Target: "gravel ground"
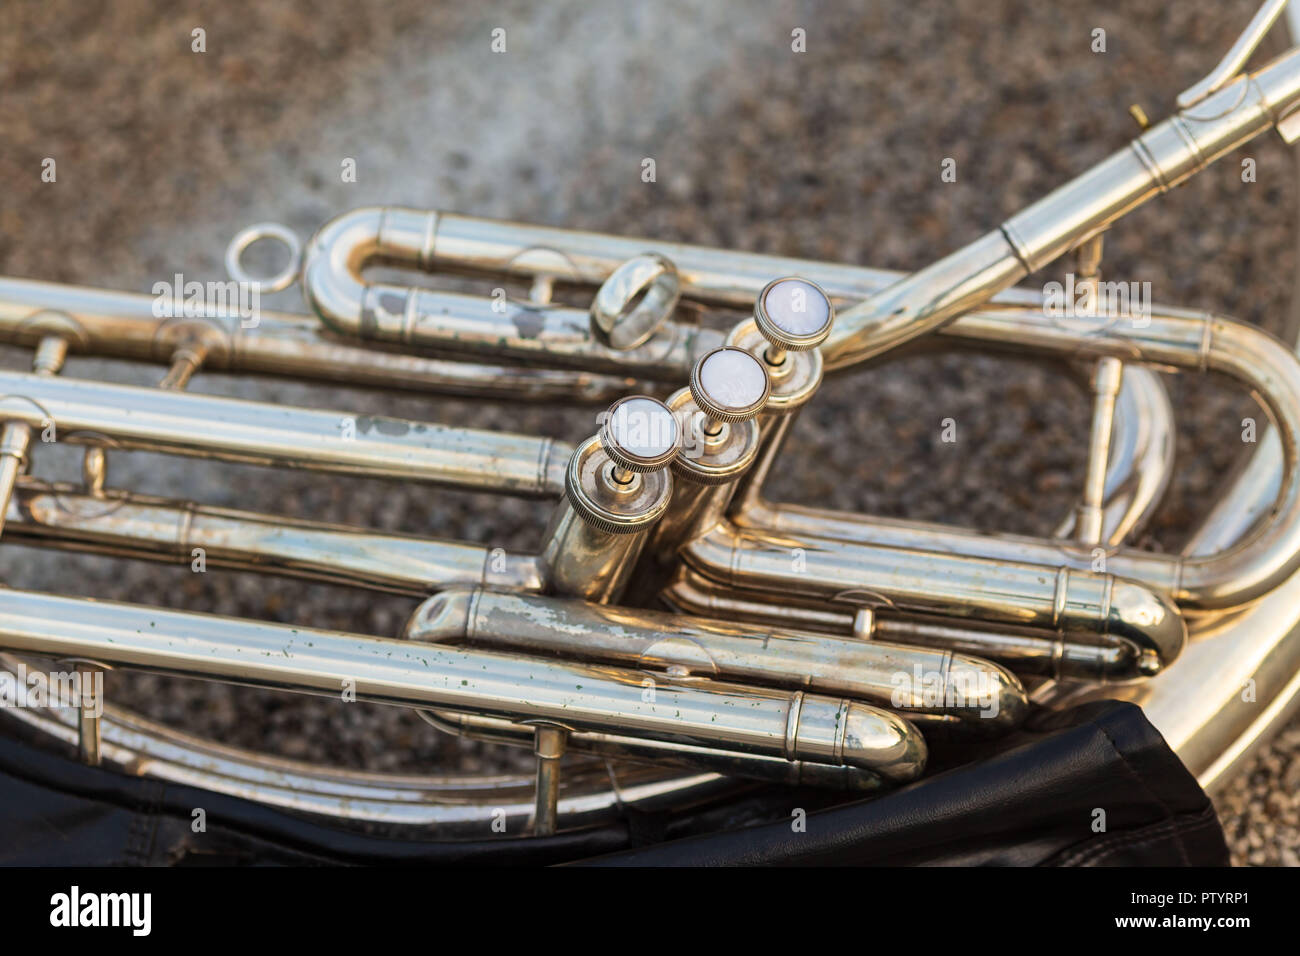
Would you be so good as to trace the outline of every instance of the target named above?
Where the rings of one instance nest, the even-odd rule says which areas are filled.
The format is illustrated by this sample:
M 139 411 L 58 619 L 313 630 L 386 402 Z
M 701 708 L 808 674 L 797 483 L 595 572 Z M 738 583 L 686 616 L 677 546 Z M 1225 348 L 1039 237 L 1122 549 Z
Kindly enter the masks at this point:
M 1061 4 L 1005 0 L 852 4 L 687 2 L 438 4 L 409 0 L 374 5 L 271 2 L 81 4 L 8 0 L 1 13 L 0 273 L 146 292 L 160 277 L 221 278 L 224 242 L 245 223 L 276 219 L 306 236 L 334 213 L 363 204 L 392 203 L 913 270 L 967 241 L 1105 155 L 1134 134 L 1128 103 L 1163 117 L 1177 92 L 1206 72 L 1255 7 L 1254 0 Z M 1054 370 L 981 357 L 912 359 L 829 385 L 804 418 L 776 485 L 779 498 L 997 529 L 1040 533 L 1055 524 L 1080 484 L 1088 405 Z M 1284 146 L 1268 137 L 1128 219 L 1107 239 L 1107 274 L 1152 283 L 1155 300 L 1219 310 L 1278 331 L 1288 308 L 1294 258 L 1295 170 Z M 447 740 L 407 714 L 157 679 L 115 677 L 109 688 L 150 712 L 240 744 L 377 769 L 527 764 L 521 756 Z M 111 483 L 208 502 L 521 547 L 536 543 L 544 509 L 523 503 L 233 467 L 203 468 L 150 455 L 115 456 Z M 0 553 L 0 571 L 9 584 L 380 633 L 398 628 L 411 603 L 300 583 L 43 553 L 8 545 Z M 1239 422 L 1254 403 L 1204 380 L 1179 376 L 1168 381 L 1179 414 L 1181 470 L 1146 544 L 1172 550 L 1240 449 Z M 592 430 L 591 412 L 516 408 L 200 375 L 194 390 L 580 438 Z M 1238 863 L 1296 865 L 1300 844 L 1300 725 L 1293 724 L 1219 802 Z M 77 359 L 68 372 L 151 384 L 159 371 Z M 72 476 L 76 461 L 58 452 L 39 465 L 44 474 Z M 940 443 L 939 421 L 956 418 L 960 440 Z M 807 53 L 790 52 L 791 29 L 807 30 Z M 506 29 L 507 53 L 489 52 L 493 28 Z M 1257 182 L 1241 183 L 1240 160 L 1257 160 Z M 339 181 L 344 158 L 357 160 L 357 183 Z M 57 183 L 40 181 L 43 158 L 57 160 Z M 643 158 L 656 159 L 657 183 L 640 181 Z M 944 158 L 957 160 L 957 182 L 939 181 Z M 1090 50 L 1095 27 L 1106 29 L 1106 53 Z M 206 30 L 206 53 L 191 51 L 193 29 Z M 291 292 L 270 305 L 302 306 Z

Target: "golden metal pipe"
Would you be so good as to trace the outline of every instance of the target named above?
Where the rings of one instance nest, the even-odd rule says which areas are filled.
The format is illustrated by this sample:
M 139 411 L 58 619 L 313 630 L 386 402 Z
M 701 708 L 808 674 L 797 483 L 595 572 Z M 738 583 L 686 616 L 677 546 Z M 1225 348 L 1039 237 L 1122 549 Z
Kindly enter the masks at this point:
M 31 440 L 33 423 L 22 423 L 10 420 L 5 422 L 0 429 L 0 534 L 3 534 L 6 516 L 20 475 L 26 467 Z M 34 375 L 40 377 L 51 377 L 61 370 L 67 355 L 67 344 L 61 337 L 45 336 L 38 340 L 33 360 Z M 49 419 L 43 419 L 34 425 L 42 428 L 49 424 Z
M 102 716 L 103 763 L 120 771 L 230 795 L 299 813 L 395 826 L 430 828 L 442 839 L 481 839 L 488 825 L 498 822 L 505 837 L 523 834 L 534 811 L 532 777 L 506 773 L 486 778 L 475 774 L 401 774 L 343 770 L 218 744 L 109 705 Z M 557 826 L 561 831 L 612 823 L 630 812 L 649 812 L 704 803 L 731 796 L 753 785 L 747 781 L 714 773 L 602 760 L 568 768 L 559 799 Z M 77 742 L 76 715 L 67 708 L 3 708 L 0 716 L 75 747 Z M 732 761 L 743 766 L 762 763 L 759 757 L 733 755 Z M 655 742 L 626 738 L 633 746 L 653 752 Z M 18 664 L 11 656 L 0 656 L 0 665 L 13 672 Z M 768 757 L 772 769 L 799 763 Z M 459 714 L 443 712 L 449 720 L 461 718 Z M 464 732 L 447 724 L 447 733 Z M 507 721 L 493 722 L 510 727 L 520 727 Z
M 1114 417 L 1103 491 L 1100 544 L 1108 548 L 1119 545 L 1145 527 L 1159 505 L 1173 474 L 1175 462 L 1175 430 L 1172 405 L 1160 375 L 1151 369 L 1126 365 L 1115 402 Z M 1072 510 L 1054 530 L 1053 538 L 1073 537 L 1076 516 Z
M 842 312 L 823 350 L 829 370 L 852 366 L 952 321 L 1097 234 L 1144 202 L 1181 184 L 1215 160 L 1276 125 L 1300 103 L 1300 50 L 1290 50 L 1251 76 L 1243 77 L 1142 133 L 1132 143 L 967 246 Z
M 853 792 L 867 792 L 880 789 L 886 783 L 879 775 L 855 768 L 748 754 L 741 756 L 725 750 L 688 745 L 676 741 L 641 738 L 586 731 L 572 731 L 568 738 L 569 750 L 614 759 L 707 770 L 733 777 L 747 778 L 795 787 L 806 786 Z M 514 746 L 533 746 L 533 734 L 530 727 L 502 719 L 445 711 L 421 711 L 424 720 L 445 732 L 474 739 Z
M 924 766 L 925 746 L 916 730 L 896 715 L 853 701 L 710 682 L 679 683 L 663 676 L 648 695 L 638 673 L 357 635 L 324 630 L 7 590 L 0 592 L 0 647 L 63 658 L 87 658 L 125 667 L 330 696 L 351 688 L 357 698 L 423 708 L 433 707 L 640 737 L 665 738 L 733 751 L 862 768 L 897 782 L 915 777 Z
M 914 647 L 940 648 L 996 662 L 1020 674 L 1095 683 L 1100 686 L 1142 679 L 1150 674 L 1150 660 L 1136 643 L 1122 640 L 1097 642 L 1093 636 L 1048 629 L 990 624 L 939 615 L 925 617 L 885 607 L 864 617 L 862 609 L 792 596 L 738 591 L 721 586 L 685 566 L 660 596 L 670 606 L 681 613 L 715 617 L 775 629 L 807 630 Z
M 884 607 L 904 613 L 939 614 L 984 622 L 1081 634 L 1130 647 L 1139 673 L 1151 675 L 1171 663 L 1181 652 L 1187 631 L 1172 601 L 1145 587 L 1119 577 L 1061 568 L 1054 570 L 1031 564 L 875 546 L 828 539 L 800 539 L 742 529 L 722 524 L 683 549 L 682 558 L 700 573 L 727 587 L 834 602 L 852 606 Z
M 1103 507 L 1117 395 L 1122 386 L 1123 364 L 1118 358 L 1107 356 L 1096 361 L 1089 383 L 1093 401 L 1093 413 L 1082 496 L 1076 511 L 1074 537 L 1084 545 L 1099 545 L 1103 535 Z M 1091 302 L 1094 307 L 1099 300 L 1100 284 L 1100 264 L 1103 252 L 1104 234 L 1097 234 L 1076 248 L 1076 290 L 1081 290 L 1085 302 Z
M 560 495 L 569 447 L 553 440 L 332 411 L 283 406 L 227 398 L 0 371 L 0 416 L 39 429 L 45 421 L 56 422 L 60 439 L 75 443 L 111 441 L 115 447 L 352 475 L 403 479 L 473 490 L 546 497 Z
M 403 633 L 408 639 L 581 659 L 775 688 L 802 689 L 875 703 L 911 714 L 949 715 L 1000 731 L 1016 725 L 1026 715 L 1027 701 L 1018 680 L 1004 669 L 972 657 L 890 644 L 781 630 L 762 631 L 722 621 L 576 601 L 487 590 L 457 588 L 424 602 L 412 615 Z
M 1122 380 L 1123 366 L 1119 359 L 1109 355 L 1098 361 L 1093 381 L 1094 407 L 1083 493 L 1077 512 L 1075 536 L 1082 544 L 1097 545 L 1102 540 L 1104 496 L 1116 399 Z
M 585 284 L 604 283 L 624 261 L 649 253 L 674 263 L 684 296 L 702 302 L 746 307 L 774 275 L 801 275 L 819 284 L 837 301 L 859 303 L 846 311 L 822 349 L 832 370 L 855 364 L 917 337 L 994 298 L 1008 303 L 1029 301 L 1008 291 L 1015 282 L 1105 229 L 1125 213 L 1186 180 L 1214 160 L 1287 118 L 1300 100 L 1300 52 L 1292 51 L 1145 132 L 1127 147 L 1005 222 L 1000 228 L 916 274 L 891 283 L 891 274 L 876 270 L 480 219 L 447 213 L 392 207 L 367 207 L 344 214 L 321 228 L 308 247 L 303 273 L 304 292 L 314 311 L 336 332 L 364 339 L 473 352 L 487 350 L 539 364 L 617 371 L 679 381 L 696 358 L 717 343 L 709 333 L 668 322 L 645 344 L 623 352 L 600 343 L 583 310 L 367 282 L 362 272 L 370 264 Z
M 1207 76 L 1179 95 L 1176 100 L 1179 107 L 1184 109 L 1195 105 L 1211 94 L 1221 89 L 1236 77 L 1286 7 L 1288 0 L 1265 0 L 1246 28 L 1222 59 Z
M 565 497 L 551 518 L 540 560 L 550 588 L 557 593 L 603 602 L 617 599 L 625 587 L 652 528 L 669 508 L 674 484 L 668 468 L 680 445 L 680 429 L 667 405 L 646 396 L 633 396 L 616 403 L 604 416 L 599 434 L 581 443 L 570 458 L 565 473 Z
M 567 748 L 568 731 L 566 727 L 550 724 L 540 724 L 535 727 L 535 741 L 534 748 L 537 759 L 537 771 L 533 833 L 539 837 L 551 836 L 556 832 L 560 791 L 560 763 Z
M 7 423 L 0 430 L 0 534 L 5 530 L 5 518 L 12 500 L 19 476 L 24 468 L 31 439 L 31 428 L 26 424 Z
M 1241 610 L 1225 615 L 1207 615 L 1192 621 L 1189 645 L 1177 667 L 1141 685 L 1106 689 L 1103 695 L 1137 702 L 1205 789 L 1218 793 L 1250 759 L 1300 708 L 1300 571 L 1277 588 Z M 1271 428 L 1261 439 L 1246 468 L 1240 469 L 1217 497 L 1215 509 L 1189 541 L 1184 552 L 1191 555 L 1214 553 L 1230 547 L 1257 525 L 1260 516 L 1277 497 L 1282 463 L 1281 446 Z M 1043 699 L 1056 708 L 1100 696 L 1095 688 L 1061 685 Z
M 209 566 L 272 573 L 421 597 L 442 587 L 479 584 L 537 593 L 546 587 L 537 557 L 483 546 L 372 531 L 367 529 L 201 505 L 118 492 L 88 494 L 68 485 L 51 485 L 27 479 L 20 482 L 8 513 L 8 536 L 25 542 L 119 556 L 191 565 L 198 550 Z
M 214 309 L 198 315 L 155 315 L 158 297 L 0 276 L 0 342 L 31 346 L 47 335 L 63 336 L 74 351 L 170 365 L 176 347 L 202 346 L 207 370 L 289 376 L 352 386 L 369 386 L 440 394 L 582 404 L 605 404 L 624 394 L 648 390 L 633 378 L 495 364 L 475 364 L 361 347 L 324 335 L 315 316 L 260 309 L 255 322 Z
M 90 766 L 99 766 L 102 761 L 102 731 L 100 714 L 102 710 L 103 702 L 100 698 L 102 683 L 102 670 L 92 664 L 84 663 L 77 666 L 77 672 L 81 680 L 81 693 L 77 701 L 78 715 L 78 750 L 81 761 Z
M 170 390 L 182 390 L 186 388 L 193 376 L 203 364 L 206 348 L 201 345 L 195 348 L 182 347 L 177 350 L 167 373 L 159 384 L 159 388 Z
M 605 344 L 591 327 L 588 310 L 431 290 L 419 287 L 367 282 L 362 274 L 367 265 L 400 265 L 433 272 L 441 263 L 438 242 L 444 220 L 440 213 L 397 207 L 367 207 L 347 212 L 321 227 L 306 249 L 303 270 L 304 294 L 310 306 L 333 332 L 366 340 L 532 360 L 543 359 L 546 365 L 615 372 L 671 381 L 681 378 L 698 357 L 722 342 L 720 333 L 668 321 L 643 344 L 623 351 Z M 536 248 L 536 257 L 551 261 L 558 253 Z
M 1186 557 L 1122 548 L 1104 555 L 1105 570 L 1168 594 L 1181 606 L 1194 610 L 1220 610 L 1239 606 L 1266 594 L 1300 565 L 1300 471 L 1296 466 L 1296 449 L 1300 428 L 1300 362 L 1287 347 L 1261 329 L 1220 317 L 1194 313 L 1151 315 L 1137 325 L 1128 317 L 1119 317 L 1108 327 L 1086 331 L 1050 324 L 1026 309 L 971 313 L 944 329 L 943 337 L 990 343 L 1031 353 L 1120 358 L 1124 361 L 1227 374 L 1258 395 L 1277 424 L 1283 450 L 1280 494 L 1269 520 L 1246 539 L 1219 553 Z M 950 552 L 961 556 L 1025 562 L 1046 567 L 1090 568 L 1097 560 L 1090 550 L 1070 543 L 1006 535 L 985 535 L 944 526 L 906 523 L 790 506 L 760 505 L 738 515 L 736 523 L 794 537 L 819 536 L 884 547 Z
M 154 299 L 0 279 L 0 341 L 39 345 L 36 369 L 49 372 L 72 350 L 169 364 L 162 392 L 0 372 L 0 514 L 11 537 L 122 555 L 164 558 L 201 546 L 214 562 L 413 594 L 457 586 L 423 606 L 419 627 L 526 655 L 438 647 L 0 591 L 0 639 L 30 650 L 320 693 L 354 670 L 370 696 L 425 710 L 456 731 L 516 742 L 531 734 L 542 760 L 531 811 L 541 833 L 564 826 L 564 790 L 558 779 L 559 738 L 608 757 L 670 761 L 775 780 L 870 786 L 919 773 L 925 746 L 907 721 L 823 693 L 895 704 L 893 680 L 910 664 L 983 676 L 1001 688 L 1003 716 L 1024 711 L 1014 676 L 974 656 L 994 658 L 1025 674 L 1121 681 L 1161 670 L 1181 648 L 1185 629 L 1169 598 L 1194 611 L 1248 610 L 1198 621 L 1203 640 L 1270 606 L 1253 659 L 1267 672 L 1270 724 L 1288 707 L 1296 667 L 1277 630 L 1290 626 L 1272 600 L 1290 587 L 1300 563 L 1300 366 L 1265 336 L 1230 322 L 1159 307 L 1145 328 L 1118 316 L 1112 329 L 1068 329 L 1044 316 L 1041 296 L 1009 283 L 1095 236 L 1117 218 L 1268 127 L 1297 133 L 1300 50 L 1247 77 L 1231 77 L 1262 28 L 1259 22 L 1173 118 L 973 244 L 913 276 L 394 208 L 354 210 L 318 232 L 303 272 L 306 299 L 334 331 L 369 341 L 345 345 L 299 315 L 154 315 Z M 665 596 L 679 607 L 709 607 L 716 621 L 518 593 L 551 589 L 607 600 L 617 596 L 671 483 L 634 510 L 607 506 L 599 480 L 616 492 L 650 483 L 635 467 L 541 439 L 360 419 L 356 445 L 339 441 L 349 416 L 181 393 L 197 367 L 456 393 L 580 401 L 632 391 L 630 375 L 681 384 L 693 362 L 723 337 L 655 314 L 623 350 L 605 344 L 627 296 L 604 296 L 603 313 L 550 304 L 557 289 L 631 276 L 627 261 L 655 258 L 691 302 L 747 309 L 776 276 L 805 276 L 849 309 L 825 350 L 831 368 L 857 364 L 944 325 L 923 347 L 966 345 L 1099 363 L 1089 466 L 1070 544 L 767 505 L 757 493 L 794 416 L 763 423 L 756 467 L 733 505 L 733 525 L 721 520 L 726 493 L 696 493 L 677 503 L 686 558 Z M 105 492 L 102 446 L 85 457 L 86 493 L 40 487 L 17 476 L 37 421 L 56 424 L 62 440 L 551 497 L 567 491 L 539 557 Z M 1153 373 L 1132 368 L 1116 381 L 1119 362 L 1223 371 L 1261 395 L 1276 421 L 1275 462 L 1243 471 L 1238 515 L 1217 510 L 1189 554 L 1171 557 L 1115 546 L 1148 515 L 1169 475 L 1168 402 Z M 535 301 L 485 300 L 365 279 L 368 264 L 524 280 Z M 926 734 L 976 722 L 972 710 L 904 701 Z M 399 353 L 410 346 L 500 357 L 521 366 L 466 365 Z M 758 347 L 778 371 L 788 373 L 792 353 L 783 340 Z M 673 706 L 637 699 L 646 668 Z M 1234 712 L 1226 717 L 1240 741 L 1259 735 Z M 617 540 L 609 524 L 625 517 L 638 533 Z M 699 792 L 670 775 L 662 794 Z M 1251 656 L 1236 637 L 1230 675 Z M 257 782 L 269 800 L 285 800 L 284 789 Z M 1226 741 L 1196 728 L 1185 741 Z M 820 375 L 820 352 L 804 354 Z
M 648 253 L 670 259 L 679 274 L 683 294 L 698 301 L 747 306 L 773 275 L 802 275 L 825 287 L 832 298 L 859 302 L 846 311 L 822 349 L 831 370 L 858 363 L 941 326 L 1002 293 L 1020 279 L 1097 234 L 1133 208 L 1175 186 L 1288 115 L 1300 100 L 1300 52 L 1293 51 L 1146 131 L 1126 148 L 1010 219 L 998 229 L 922 271 L 878 289 L 889 277 L 876 271 L 517 224 L 397 207 L 368 207 L 344 214 L 322 228 L 309 245 L 303 272 L 304 292 L 314 311 L 336 332 L 365 339 L 465 351 L 488 350 L 545 365 L 625 372 L 678 381 L 695 359 L 718 342 L 669 321 L 646 344 L 622 352 L 600 343 L 584 311 L 365 281 L 363 271 L 370 263 L 406 266 L 422 270 L 555 278 L 576 284 L 605 282 L 623 261 Z

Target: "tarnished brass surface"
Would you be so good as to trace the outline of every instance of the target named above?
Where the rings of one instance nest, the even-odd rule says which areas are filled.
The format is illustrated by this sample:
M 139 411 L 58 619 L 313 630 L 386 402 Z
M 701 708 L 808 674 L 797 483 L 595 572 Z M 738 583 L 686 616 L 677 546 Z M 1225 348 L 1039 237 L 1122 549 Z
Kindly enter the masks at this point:
M 0 589 L 0 647 L 93 673 L 110 666 L 314 694 L 340 694 L 414 709 L 439 730 L 533 750 L 539 773 L 481 781 L 346 773 L 223 748 L 83 697 L 64 711 L 12 713 L 11 720 L 78 747 L 83 760 L 313 813 L 468 836 L 497 810 L 539 835 L 609 821 L 630 807 L 692 807 L 764 781 L 870 794 L 924 774 L 930 739 L 950 744 L 1015 728 L 1034 702 L 1051 707 L 1108 694 L 1138 700 L 1203 783 L 1216 787 L 1300 701 L 1300 366 L 1290 344 L 1233 319 L 1162 305 L 1060 321 L 1039 293 L 1013 284 L 1069 252 L 1085 284 L 1099 282 L 1104 230 L 1266 130 L 1294 140 L 1300 111 L 1300 50 L 1291 50 L 1249 75 L 1240 70 L 1281 7 L 1270 2 L 1220 64 L 1132 143 L 966 246 L 907 277 L 882 270 L 380 205 L 340 213 L 308 242 L 299 277 L 310 315 L 204 307 L 179 315 L 160 314 L 150 296 L 0 278 L 0 342 L 32 349 L 30 372 L 0 371 L 0 548 L 16 543 L 183 564 L 199 551 L 213 566 L 313 580 L 422 599 L 401 634 L 372 635 Z M 884 361 L 935 349 L 987 350 L 1049 360 L 1093 394 L 1078 501 L 1050 536 L 1010 535 L 784 504 L 762 494 L 802 414 L 813 414 L 824 372 L 865 374 Z M 542 499 L 553 506 L 534 553 L 211 506 L 178 488 L 161 498 L 111 484 L 111 458 L 142 452 Z M 1130 545 L 1156 508 L 1174 470 L 1172 413 L 1162 374 L 1223 374 L 1264 403 L 1273 425 L 1182 555 Z M 517 402 L 607 407 L 580 433 L 554 438 L 189 393 L 195 378 L 216 371 Z M 157 388 L 113 384 L 64 373 L 68 354 L 157 364 Z M 28 473 L 47 442 L 84 446 L 81 484 L 51 484 Z M 440 274 L 500 283 L 486 295 L 427 287 Z M 371 266 L 420 273 L 419 282 L 376 279 Z M 236 238 L 230 260 L 245 281 L 238 255 L 261 226 Z

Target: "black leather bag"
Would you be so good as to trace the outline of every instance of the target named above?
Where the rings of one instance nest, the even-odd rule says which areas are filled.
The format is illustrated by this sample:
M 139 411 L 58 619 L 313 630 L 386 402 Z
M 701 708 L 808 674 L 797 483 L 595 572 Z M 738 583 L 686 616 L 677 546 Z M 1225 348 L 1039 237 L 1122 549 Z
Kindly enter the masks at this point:
M 646 866 L 717 865 L 825 865 L 1188 866 L 1227 865 L 1228 853 L 1221 829 L 1207 796 L 1137 707 L 1126 703 L 1104 702 L 1034 718 L 1025 729 L 972 757 L 968 746 L 960 763 L 891 794 L 845 804 L 821 792 L 765 789 L 730 804 L 687 815 L 630 814 L 616 825 L 544 839 L 509 838 L 459 843 L 389 839 L 341 829 L 219 794 L 91 768 L 14 739 L 0 738 L 0 864 L 19 865 L 347 864 L 526 865 L 569 863 Z M 206 810 L 206 833 L 191 831 L 191 811 L 200 806 Z

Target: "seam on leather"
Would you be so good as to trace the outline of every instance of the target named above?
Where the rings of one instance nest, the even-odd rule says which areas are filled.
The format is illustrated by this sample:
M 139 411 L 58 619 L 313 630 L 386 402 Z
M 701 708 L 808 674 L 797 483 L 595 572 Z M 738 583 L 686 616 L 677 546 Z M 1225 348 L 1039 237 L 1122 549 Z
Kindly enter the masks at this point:
M 1167 828 L 1167 832 L 1152 833 L 1141 839 L 1134 839 L 1141 831 L 1135 831 L 1122 839 L 1116 840 L 1104 846 L 1094 847 L 1095 851 L 1089 859 L 1087 852 L 1080 855 L 1085 857 L 1074 865 L 1085 866 L 1101 865 L 1105 859 L 1112 856 L 1122 849 L 1129 849 L 1144 846 L 1173 836 L 1177 838 L 1177 845 L 1180 855 L 1186 858 L 1186 850 L 1184 838 L 1192 833 L 1218 823 L 1215 819 L 1203 818 L 1187 824 L 1175 824 Z
M 1141 788 L 1161 809 L 1164 814 L 1164 820 L 1169 821 L 1177 819 L 1178 815 L 1172 812 L 1169 806 L 1150 787 L 1143 776 L 1131 764 L 1126 754 L 1120 749 L 1103 723 L 1094 719 L 1090 723 L 1104 735 L 1112 750 L 1120 759 L 1124 767 L 1132 779 L 1138 783 Z M 1180 840 L 1179 842 L 1179 854 L 1184 866 L 1190 865 L 1190 861 Z
M 1183 838 L 1195 832 L 1219 824 L 1212 808 L 1208 808 L 1190 820 L 1186 815 L 1160 821 L 1142 828 L 1112 834 L 1090 842 L 1085 846 L 1064 852 L 1054 860 L 1048 861 L 1047 865 L 1072 866 L 1087 866 L 1096 865 L 1106 858 L 1122 850 L 1144 846 L 1172 836 L 1177 837 L 1177 846 L 1180 857 L 1186 862 L 1187 856 Z

